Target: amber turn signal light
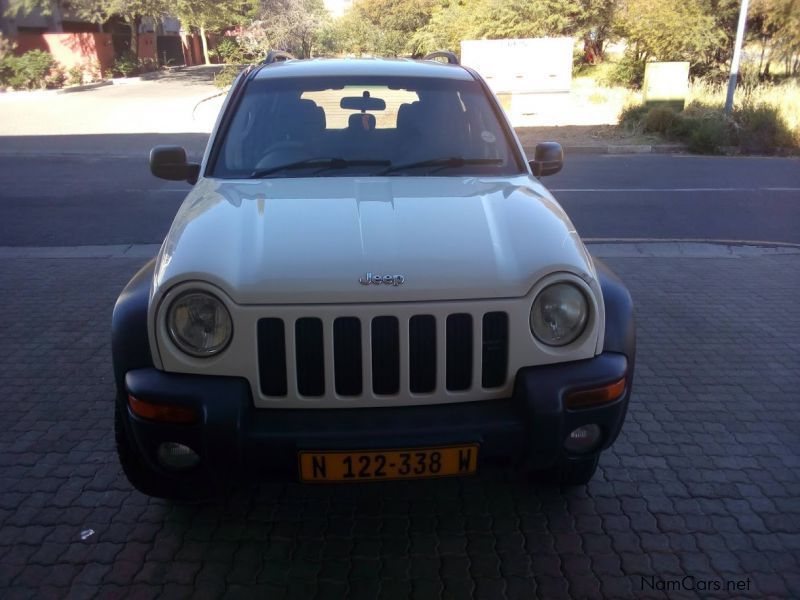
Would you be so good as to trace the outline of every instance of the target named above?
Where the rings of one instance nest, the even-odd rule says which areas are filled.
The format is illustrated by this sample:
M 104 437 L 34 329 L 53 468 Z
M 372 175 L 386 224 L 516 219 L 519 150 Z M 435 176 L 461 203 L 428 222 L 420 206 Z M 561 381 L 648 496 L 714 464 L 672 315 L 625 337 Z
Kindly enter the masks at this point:
M 155 421 L 186 424 L 190 424 L 198 422 L 200 416 L 198 411 L 192 408 L 173 405 L 157 404 L 141 400 L 129 394 L 128 399 L 129 405 L 133 413 L 142 418 Z
M 613 383 L 600 387 L 568 393 L 565 400 L 566 407 L 569 409 L 580 409 L 611 402 L 618 399 L 623 394 L 626 384 L 626 378 L 623 378 Z

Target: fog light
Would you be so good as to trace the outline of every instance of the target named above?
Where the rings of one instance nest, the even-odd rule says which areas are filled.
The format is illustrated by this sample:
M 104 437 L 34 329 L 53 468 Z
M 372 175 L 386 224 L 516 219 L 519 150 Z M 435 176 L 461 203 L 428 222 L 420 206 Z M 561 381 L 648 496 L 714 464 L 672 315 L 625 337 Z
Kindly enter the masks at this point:
M 189 447 L 179 443 L 171 442 L 164 442 L 159 445 L 158 450 L 158 459 L 163 467 L 175 470 L 184 470 L 195 466 L 199 463 L 200 457 Z
M 584 454 L 596 449 L 599 444 L 601 437 L 601 429 L 596 423 L 579 427 L 573 430 L 564 442 L 564 447 L 568 452 L 576 454 Z

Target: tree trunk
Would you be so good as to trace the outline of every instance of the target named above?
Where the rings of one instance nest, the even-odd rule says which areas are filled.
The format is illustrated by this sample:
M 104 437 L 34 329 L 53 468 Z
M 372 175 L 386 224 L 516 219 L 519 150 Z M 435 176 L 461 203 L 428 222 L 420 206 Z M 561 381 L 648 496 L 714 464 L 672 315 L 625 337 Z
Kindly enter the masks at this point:
M 122 17 L 128 24 L 130 28 L 130 51 L 132 56 L 137 59 L 139 55 L 138 48 L 138 17 L 131 15 L 126 15 Z
M 590 64 L 598 64 L 603 62 L 603 55 L 604 51 L 603 46 L 603 40 L 597 38 L 593 39 L 586 38 L 585 41 L 585 51 L 588 51 L 587 56 L 591 56 Z
M 208 50 L 208 46 L 206 36 L 206 32 L 204 26 L 201 25 L 199 29 L 200 33 L 202 48 L 203 52 L 204 64 L 209 65 L 211 63 Z
M 51 16 L 53 24 L 53 28 L 55 32 L 63 32 L 62 13 L 60 4 L 58 0 L 51 0 Z

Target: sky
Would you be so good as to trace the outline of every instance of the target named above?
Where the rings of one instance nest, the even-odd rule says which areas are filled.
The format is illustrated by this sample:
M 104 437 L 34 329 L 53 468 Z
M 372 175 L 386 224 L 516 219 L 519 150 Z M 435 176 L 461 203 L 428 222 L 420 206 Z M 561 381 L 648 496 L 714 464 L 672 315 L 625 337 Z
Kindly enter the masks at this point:
M 323 0 L 325 6 L 330 13 L 334 17 L 338 17 L 342 15 L 352 4 L 353 0 Z

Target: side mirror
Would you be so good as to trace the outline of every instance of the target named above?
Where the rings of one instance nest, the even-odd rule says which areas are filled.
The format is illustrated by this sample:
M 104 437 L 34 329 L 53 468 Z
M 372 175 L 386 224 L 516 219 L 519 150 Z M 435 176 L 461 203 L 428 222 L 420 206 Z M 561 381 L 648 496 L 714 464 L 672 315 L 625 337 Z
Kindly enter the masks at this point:
M 564 156 L 563 149 L 559 143 L 553 142 L 544 142 L 537 144 L 535 149 L 534 160 L 530 161 L 529 164 L 534 175 L 538 177 L 552 175 L 559 172 L 563 168 Z
M 200 166 L 199 164 L 187 162 L 186 152 L 185 149 L 179 146 L 156 146 L 151 150 L 149 158 L 150 169 L 152 174 L 157 177 L 168 180 L 181 181 L 186 181 L 192 184 L 196 183 L 199 176 Z

